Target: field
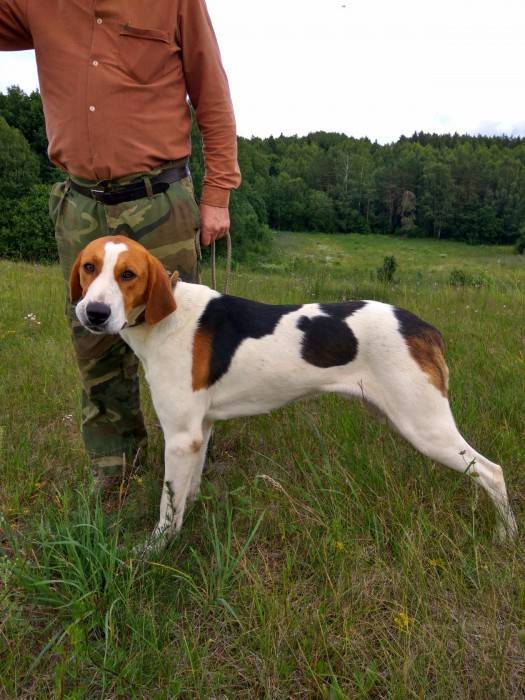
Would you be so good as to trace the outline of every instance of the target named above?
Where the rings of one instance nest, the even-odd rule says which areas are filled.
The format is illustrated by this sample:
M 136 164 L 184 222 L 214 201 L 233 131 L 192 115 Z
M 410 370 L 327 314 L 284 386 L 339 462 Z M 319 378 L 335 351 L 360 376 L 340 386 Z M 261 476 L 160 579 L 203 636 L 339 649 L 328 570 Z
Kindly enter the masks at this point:
M 4 516 L 0 570 L 0 698 L 399 698 L 519 698 L 525 695 L 525 557 L 522 533 L 513 545 L 493 545 L 494 508 L 468 479 L 431 463 L 358 405 L 333 396 L 297 403 L 271 415 L 220 424 L 216 431 L 213 462 L 205 475 L 202 494 L 189 512 L 181 538 L 147 563 L 134 558 L 132 548 L 154 525 L 162 476 L 162 440 L 149 404 L 146 408 L 151 439 L 149 473 L 132 478 L 115 500 L 94 504 L 89 496 L 89 470 L 79 435 L 78 382 L 63 316 L 64 289 L 58 268 L 0 262 L 0 503 Z M 525 259 L 506 248 L 371 236 L 287 235 L 279 236 L 273 257 L 264 263 L 240 267 L 234 274 L 231 292 L 274 303 L 360 298 L 379 299 L 410 309 L 443 331 L 451 374 L 451 401 L 460 430 L 479 451 L 503 465 L 516 517 L 524 532 L 525 461 L 524 406 Z M 394 255 L 399 266 L 393 282 L 378 281 L 376 273 L 386 255 Z

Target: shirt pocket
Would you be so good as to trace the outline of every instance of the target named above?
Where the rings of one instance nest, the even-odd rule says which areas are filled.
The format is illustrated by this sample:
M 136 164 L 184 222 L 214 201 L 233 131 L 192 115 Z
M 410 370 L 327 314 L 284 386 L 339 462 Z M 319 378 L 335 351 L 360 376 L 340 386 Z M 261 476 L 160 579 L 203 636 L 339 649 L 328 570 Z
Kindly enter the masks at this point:
M 127 73 L 136 81 L 143 84 L 148 84 L 163 76 L 167 70 L 172 51 L 172 44 L 170 34 L 161 30 L 140 28 L 126 24 L 121 27 L 119 34 L 119 47 L 123 65 Z

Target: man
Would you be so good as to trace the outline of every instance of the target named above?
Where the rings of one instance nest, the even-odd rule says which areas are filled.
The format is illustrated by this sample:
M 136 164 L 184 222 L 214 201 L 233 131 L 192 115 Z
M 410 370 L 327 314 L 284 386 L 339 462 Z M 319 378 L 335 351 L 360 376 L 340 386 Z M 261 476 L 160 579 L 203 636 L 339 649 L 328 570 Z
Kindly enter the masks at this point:
M 104 234 L 125 235 L 141 242 L 171 270 L 177 269 L 186 280 L 196 280 L 198 228 L 202 244 L 206 246 L 229 230 L 229 192 L 241 183 L 237 162 L 235 122 L 228 85 L 213 29 L 203 0 L 0 0 L 0 50 L 35 49 L 49 142 L 49 159 L 68 173 L 69 179 L 54 186 L 50 201 L 62 271 L 66 280 L 78 252 L 90 241 Z M 83 386 L 83 436 L 99 489 L 121 472 L 123 464 L 139 460 L 147 441 L 139 400 L 138 360 L 119 337 L 91 335 L 80 327 L 71 308 L 67 310 Z M 187 165 L 190 148 L 191 116 L 186 96 L 191 100 L 203 138 L 206 169 L 200 208 L 196 205 Z

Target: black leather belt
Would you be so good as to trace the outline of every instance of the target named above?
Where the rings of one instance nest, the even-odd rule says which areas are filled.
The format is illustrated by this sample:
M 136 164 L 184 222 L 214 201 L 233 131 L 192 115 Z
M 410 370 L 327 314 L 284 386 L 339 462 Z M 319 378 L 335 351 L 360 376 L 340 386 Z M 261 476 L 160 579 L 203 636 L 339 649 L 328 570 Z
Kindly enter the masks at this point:
M 188 166 L 184 165 L 168 169 L 157 175 L 147 178 L 151 186 L 150 192 L 143 178 L 122 186 L 111 186 L 110 181 L 104 181 L 98 184 L 93 188 L 82 186 L 71 180 L 70 188 L 86 196 L 104 204 L 111 205 L 143 198 L 165 192 L 169 187 L 170 184 L 189 176 L 190 172 Z

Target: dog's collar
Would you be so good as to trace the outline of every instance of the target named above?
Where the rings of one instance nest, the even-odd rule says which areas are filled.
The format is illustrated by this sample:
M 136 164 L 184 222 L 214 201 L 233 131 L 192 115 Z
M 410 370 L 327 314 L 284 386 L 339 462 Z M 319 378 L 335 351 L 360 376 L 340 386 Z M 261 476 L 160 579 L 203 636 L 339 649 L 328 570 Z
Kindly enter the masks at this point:
M 141 305 L 131 310 L 129 316 L 123 329 L 127 329 L 135 327 L 141 325 L 145 322 L 145 305 Z

